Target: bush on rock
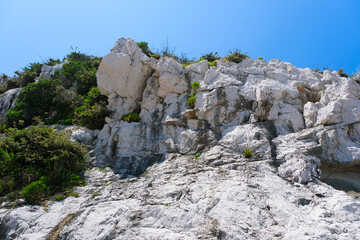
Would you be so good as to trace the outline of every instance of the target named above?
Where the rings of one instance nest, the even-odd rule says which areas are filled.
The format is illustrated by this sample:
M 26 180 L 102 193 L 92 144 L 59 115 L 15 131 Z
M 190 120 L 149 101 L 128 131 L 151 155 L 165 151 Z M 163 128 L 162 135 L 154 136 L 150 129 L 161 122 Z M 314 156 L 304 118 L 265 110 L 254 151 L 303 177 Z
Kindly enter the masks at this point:
M 246 54 L 242 54 L 240 50 L 235 50 L 230 52 L 230 55 L 229 55 L 223 60 L 231 62 L 239 63 L 244 59 L 248 57 Z
M 29 204 L 37 203 L 42 199 L 50 194 L 64 190 L 65 188 L 80 184 L 84 181 L 78 175 L 83 168 L 85 159 L 85 150 L 79 143 L 70 141 L 65 133 L 61 132 L 54 132 L 53 128 L 31 126 L 33 127 L 17 131 L 0 140 L 0 196 L 6 195 L 12 192 L 22 190 L 22 195 Z
M 129 122 L 139 122 L 140 120 L 139 114 L 135 113 L 127 113 L 129 114 L 125 114 L 121 117 L 121 121 L 122 120 Z
M 75 107 L 80 105 L 81 100 L 75 92 L 68 90 L 66 90 L 57 80 L 41 79 L 36 83 L 32 83 L 25 87 L 20 93 L 13 109 L 7 112 L 7 118 L 10 125 L 15 125 L 18 127 L 25 127 L 36 123 L 34 120 L 35 117 L 41 118 L 39 119 L 46 124 L 50 124 L 57 123 L 59 120 L 71 118 Z
M 90 129 L 102 129 L 105 123 L 105 117 L 109 116 L 110 112 L 107 108 L 108 101 L 106 96 L 102 95 L 96 86 L 90 90 L 85 99 L 83 105 L 75 109 L 75 118 L 74 123 L 79 125 L 84 126 Z

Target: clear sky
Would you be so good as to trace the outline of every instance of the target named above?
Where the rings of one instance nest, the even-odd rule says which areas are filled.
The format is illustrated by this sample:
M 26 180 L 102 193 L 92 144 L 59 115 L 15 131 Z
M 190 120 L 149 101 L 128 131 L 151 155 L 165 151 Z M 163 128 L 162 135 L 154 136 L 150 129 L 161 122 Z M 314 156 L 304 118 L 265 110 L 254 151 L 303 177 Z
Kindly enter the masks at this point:
M 130 37 L 137 41 L 147 41 L 152 49 L 161 49 L 167 40 L 170 47 L 175 48 L 177 54 L 185 53 L 189 57 L 197 58 L 203 53 L 218 51 L 221 56 L 225 56 L 229 50 L 240 49 L 253 58 L 262 57 L 266 60 L 277 58 L 291 63 L 298 67 L 320 68 L 327 67 L 336 70 L 344 66 L 346 72 L 352 74 L 360 70 L 360 0 L 216 0 L 100 0 L 63 0 L 59 1 L 39 0 L 0 0 L 0 73 L 5 73 L 12 76 L 15 70 L 19 70 L 31 62 L 41 62 L 49 58 L 62 58 L 71 51 L 70 46 L 88 54 L 100 56 L 106 55 L 118 37 Z

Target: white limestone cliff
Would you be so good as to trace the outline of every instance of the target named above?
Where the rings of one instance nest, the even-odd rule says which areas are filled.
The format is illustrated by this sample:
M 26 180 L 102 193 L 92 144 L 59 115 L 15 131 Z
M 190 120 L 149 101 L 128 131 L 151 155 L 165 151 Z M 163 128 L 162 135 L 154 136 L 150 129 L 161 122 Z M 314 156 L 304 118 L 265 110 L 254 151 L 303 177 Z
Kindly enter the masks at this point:
M 103 58 L 97 74 L 98 86 L 101 92 L 109 97 L 109 107 L 113 113 L 100 133 L 81 130 L 73 130 L 75 138 L 93 145 L 90 161 L 100 167 L 112 166 L 102 171 L 97 167 L 86 172 L 87 186 L 74 189 L 81 194 L 79 198 L 70 197 L 61 202 L 50 202 L 47 207 L 23 206 L 12 209 L 0 208 L 0 236 L 9 239 L 42 239 L 53 237 L 61 239 L 360 239 L 360 199 L 333 188 L 320 180 L 320 165 L 325 164 L 334 165 L 349 164 L 356 165 L 360 163 L 360 80 L 356 78 L 341 78 L 338 73 L 327 71 L 321 74 L 308 69 L 301 69 L 279 60 L 267 62 L 247 58 L 238 64 L 219 60 L 216 67 L 209 67 L 206 60 L 184 68 L 172 58 L 163 57 L 158 60 L 145 56 L 132 39 L 120 38 L 107 56 Z M 200 82 L 194 110 L 186 105 L 193 81 Z M 130 123 L 121 120 L 121 115 L 135 111 L 140 114 L 141 121 Z M 249 158 L 244 158 L 243 151 L 248 148 L 255 154 Z M 202 153 L 198 159 L 193 156 L 198 153 Z

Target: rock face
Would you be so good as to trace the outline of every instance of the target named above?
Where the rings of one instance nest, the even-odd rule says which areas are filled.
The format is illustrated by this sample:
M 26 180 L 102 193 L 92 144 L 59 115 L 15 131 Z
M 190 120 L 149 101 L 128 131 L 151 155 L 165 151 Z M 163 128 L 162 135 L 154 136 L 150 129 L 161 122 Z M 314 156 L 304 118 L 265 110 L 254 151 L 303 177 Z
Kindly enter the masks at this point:
M 11 89 L 4 93 L 0 95 L 0 119 L 2 118 L 6 118 L 6 114 L 8 110 L 14 107 L 16 100 L 16 99 L 22 88 L 14 88 L 16 89 Z
M 209 67 L 206 60 L 184 68 L 172 58 L 163 57 L 159 60 L 146 57 L 132 39 L 120 38 L 107 56 L 103 58 L 97 74 L 99 90 L 109 97 L 109 107 L 114 113 L 99 133 L 74 132 L 74 139 L 84 142 L 92 142 L 97 134 L 96 146 L 90 153 L 92 162 L 101 167 L 112 166 L 103 170 L 94 168 L 86 172 L 87 186 L 74 189 L 80 194 L 79 198 L 71 197 L 62 202 L 51 202 L 45 207 L 24 206 L 13 209 L 0 208 L 0 238 L 13 239 L 40 239 L 55 237 L 62 239 L 311 239 L 360 239 L 360 203 L 356 196 L 350 196 L 320 181 L 320 165 L 360 164 L 360 81 L 357 77 L 349 79 L 340 77 L 337 72 L 324 71 L 323 75 L 308 69 L 299 69 L 290 64 L 276 60 L 265 62 L 258 60 L 245 59 L 239 64 L 219 60 L 216 67 Z M 195 108 L 191 109 L 186 103 L 194 80 L 200 83 L 196 98 Z M 138 112 L 142 121 L 130 123 L 121 120 L 122 114 Z M 242 154 L 246 148 L 253 152 L 253 156 L 247 158 Z M 198 153 L 202 153 L 199 159 L 194 155 Z
M 51 78 L 55 73 L 55 71 L 61 71 L 64 63 L 68 63 L 70 61 L 66 60 L 65 61 L 59 64 L 57 64 L 53 66 L 48 65 L 44 64 L 42 65 L 41 72 L 39 76 L 35 78 L 35 82 L 39 81 L 37 80 L 42 78 L 47 79 L 51 79 Z

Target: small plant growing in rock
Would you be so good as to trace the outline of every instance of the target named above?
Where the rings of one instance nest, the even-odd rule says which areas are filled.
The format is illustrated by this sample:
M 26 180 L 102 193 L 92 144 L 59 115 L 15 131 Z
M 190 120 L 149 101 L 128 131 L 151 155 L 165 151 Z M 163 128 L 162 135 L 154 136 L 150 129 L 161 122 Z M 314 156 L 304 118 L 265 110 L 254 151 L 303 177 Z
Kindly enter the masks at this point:
M 213 62 L 208 62 L 209 67 L 215 67 L 216 69 L 217 65 L 217 61 L 211 61 Z
M 263 61 L 263 57 L 258 57 L 257 60 Z
M 121 117 L 121 121 L 122 120 L 129 122 L 139 122 L 140 120 L 139 114 L 135 113 L 127 113 L 129 114 L 125 114 Z
M 92 199 L 100 195 L 99 193 L 95 193 L 93 194 L 92 195 Z
M 244 59 L 248 57 L 246 54 L 242 54 L 240 50 L 233 50 L 235 51 L 230 51 L 230 53 L 227 57 L 226 56 L 224 60 L 227 61 L 232 62 L 239 63 Z
M 253 154 L 253 153 L 250 149 L 246 148 L 248 149 L 244 150 L 243 154 L 245 158 L 249 158 L 254 155 Z
M 149 184 L 148 182 L 148 186 L 149 188 L 153 186 L 154 185 L 150 182 Z
M 143 53 L 147 55 L 148 57 L 152 57 L 150 56 L 154 55 L 148 46 L 148 43 L 146 42 L 138 42 L 137 44 L 140 49 L 141 49 Z
M 201 156 L 201 153 L 197 153 L 195 156 L 195 160 Z
M 158 60 L 162 57 L 158 54 L 153 54 L 149 57 L 154 58 Z
M 55 201 L 61 201 L 65 199 L 66 198 L 62 195 L 60 194 L 55 197 Z
M 200 87 L 200 83 L 196 81 L 192 84 L 192 89 L 196 90 L 195 91 L 196 93 L 197 91 Z
M 188 95 L 190 96 L 188 98 L 187 105 L 188 105 L 192 108 L 194 108 L 195 107 L 196 99 L 197 90 L 200 88 L 200 83 L 196 81 L 192 84 L 192 93 Z
M 187 105 L 188 105 L 192 108 L 196 107 L 195 106 L 196 100 L 196 96 L 192 96 L 190 93 L 187 103 Z
M 78 198 L 79 196 L 79 194 L 75 192 L 71 189 L 67 189 L 64 193 L 65 193 L 66 197 L 73 197 Z
M 170 206 L 172 204 L 170 203 L 165 203 L 164 206 Z

